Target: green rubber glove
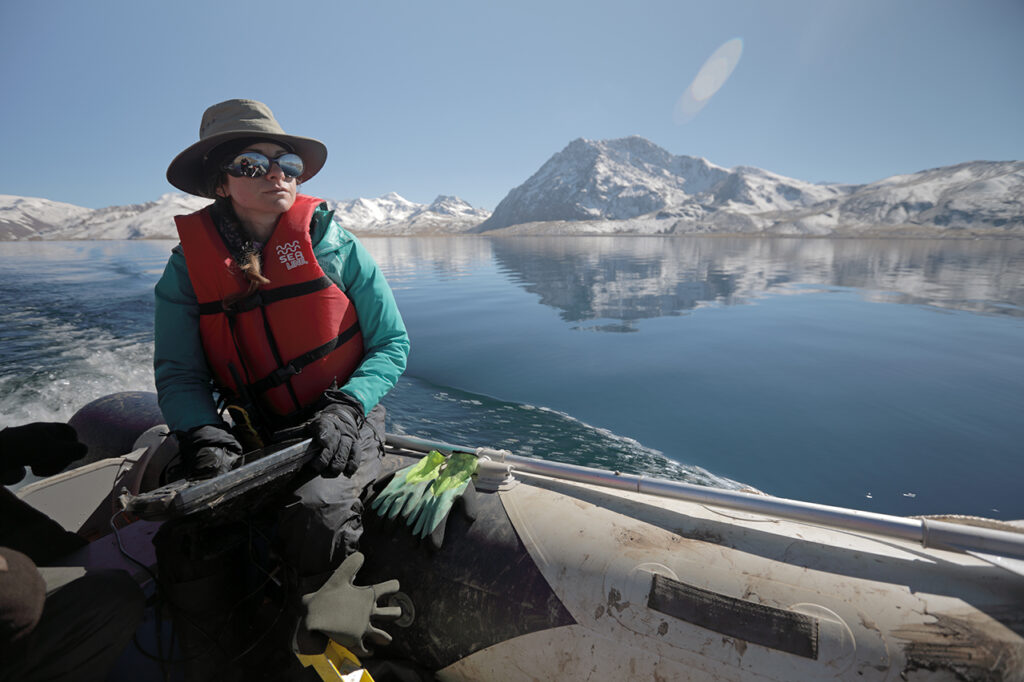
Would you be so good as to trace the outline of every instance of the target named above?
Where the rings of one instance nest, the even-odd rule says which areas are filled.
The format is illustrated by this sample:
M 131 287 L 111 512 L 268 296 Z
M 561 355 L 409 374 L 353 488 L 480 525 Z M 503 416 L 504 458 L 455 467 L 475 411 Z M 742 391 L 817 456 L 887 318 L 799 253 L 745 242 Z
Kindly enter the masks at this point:
M 435 450 L 415 464 L 397 471 L 392 479 L 374 500 L 371 506 L 380 516 L 393 519 L 401 512 L 405 517 L 414 512 L 426 494 L 431 484 L 440 475 L 440 466 L 446 460 L 442 454 Z
M 413 527 L 413 534 L 422 538 L 432 533 L 448 515 L 456 499 L 465 492 L 476 469 L 478 460 L 474 454 L 455 452 L 449 459 L 437 478 L 432 483 L 422 503 L 418 505 L 417 514 L 409 517 L 408 523 Z

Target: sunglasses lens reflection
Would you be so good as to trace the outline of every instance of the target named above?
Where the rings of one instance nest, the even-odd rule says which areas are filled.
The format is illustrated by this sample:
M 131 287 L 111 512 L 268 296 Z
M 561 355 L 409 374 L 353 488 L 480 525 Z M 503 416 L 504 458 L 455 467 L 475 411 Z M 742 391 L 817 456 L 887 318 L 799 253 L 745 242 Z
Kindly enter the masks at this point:
M 259 177 L 266 174 L 269 169 L 270 163 L 266 156 L 258 153 L 249 152 L 238 155 L 234 160 L 228 170 L 234 170 L 239 177 Z
M 263 176 L 269 172 L 272 163 L 277 163 L 284 175 L 290 178 L 298 177 L 302 174 L 304 167 L 302 160 L 299 156 L 293 153 L 285 153 L 272 160 L 258 152 L 245 152 L 235 157 L 231 163 L 225 166 L 225 170 L 236 177 L 247 177 L 254 178 Z
M 297 177 L 302 174 L 304 167 L 302 160 L 298 155 L 292 153 L 288 153 L 282 155 L 275 160 L 279 165 L 286 176 L 291 177 Z

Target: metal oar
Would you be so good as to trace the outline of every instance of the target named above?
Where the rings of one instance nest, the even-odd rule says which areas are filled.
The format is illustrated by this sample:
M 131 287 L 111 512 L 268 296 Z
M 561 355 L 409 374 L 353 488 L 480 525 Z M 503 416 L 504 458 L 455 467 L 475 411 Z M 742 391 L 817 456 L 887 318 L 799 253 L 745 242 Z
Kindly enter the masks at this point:
M 697 485 L 550 461 L 515 455 L 507 451 L 484 448 L 475 448 L 387 433 L 386 444 L 398 449 L 424 454 L 434 449 L 444 452 L 458 451 L 472 453 L 512 465 L 517 471 L 621 490 L 724 507 L 753 513 L 908 540 L 926 547 L 964 552 L 977 556 L 1014 572 L 1020 572 L 1024 566 L 1019 560 L 1024 558 L 1024 533 L 971 526 L 931 519 L 915 519 Z

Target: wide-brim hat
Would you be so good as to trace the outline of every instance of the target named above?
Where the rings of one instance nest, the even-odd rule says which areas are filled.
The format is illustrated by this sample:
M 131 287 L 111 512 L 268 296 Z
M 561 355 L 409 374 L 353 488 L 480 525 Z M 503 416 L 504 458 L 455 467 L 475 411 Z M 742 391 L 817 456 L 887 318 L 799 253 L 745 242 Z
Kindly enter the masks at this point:
M 205 165 L 209 153 L 219 146 L 232 140 L 251 139 L 264 139 L 282 144 L 302 158 L 304 170 L 297 180 L 303 183 L 314 176 L 324 165 L 327 155 L 327 147 L 317 139 L 286 134 L 267 105 L 254 100 L 232 99 L 209 107 L 203 114 L 199 134 L 199 141 L 179 153 L 168 167 L 166 175 L 169 182 L 175 187 L 189 194 L 213 198 L 206 186 L 209 169 Z

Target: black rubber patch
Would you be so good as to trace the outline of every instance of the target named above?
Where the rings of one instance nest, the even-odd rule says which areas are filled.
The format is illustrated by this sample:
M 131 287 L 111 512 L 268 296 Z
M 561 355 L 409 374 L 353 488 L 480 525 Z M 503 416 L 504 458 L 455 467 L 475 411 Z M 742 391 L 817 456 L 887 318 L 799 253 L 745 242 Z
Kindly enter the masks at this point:
M 767 606 L 709 591 L 654 574 L 648 604 L 651 609 L 730 637 L 811 659 L 817 659 L 819 623 L 817 619 L 807 615 Z

